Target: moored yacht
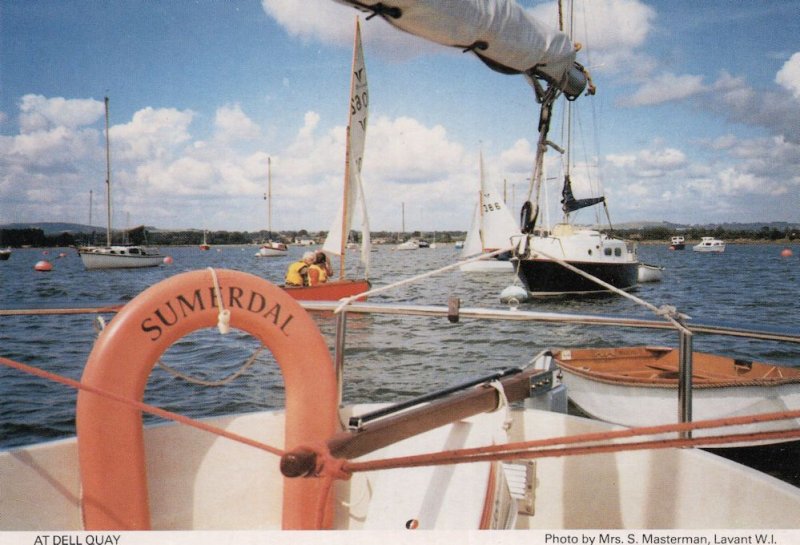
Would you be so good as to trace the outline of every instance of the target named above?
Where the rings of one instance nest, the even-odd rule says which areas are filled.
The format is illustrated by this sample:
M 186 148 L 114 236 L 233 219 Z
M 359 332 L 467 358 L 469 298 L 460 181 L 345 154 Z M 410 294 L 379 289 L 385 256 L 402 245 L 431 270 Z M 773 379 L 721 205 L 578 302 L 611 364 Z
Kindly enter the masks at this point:
M 635 287 L 638 282 L 639 263 L 635 248 L 623 240 L 611 237 L 594 229 L 582 228 L 566 223 L 554 225 L 552 230 L 538 230 L 524 238 L 518 252 L 520 256 L 518 275 L 529 292 L 534 295 L 558 295 L 568 293 L 590 293 L 607 291 L 607 288 L 562 265 L 564 262 L 617 288 L 625 290 Z

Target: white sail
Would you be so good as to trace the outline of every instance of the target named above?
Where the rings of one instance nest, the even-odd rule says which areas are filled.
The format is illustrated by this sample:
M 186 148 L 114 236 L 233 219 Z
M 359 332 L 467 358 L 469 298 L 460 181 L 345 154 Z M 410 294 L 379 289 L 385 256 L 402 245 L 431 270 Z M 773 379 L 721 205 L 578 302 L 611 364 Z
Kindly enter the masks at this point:
M 480 226 L 481 222 L 480 213 L 480 204 L 479 202 L 474 206 L 474 210 L 471 224 L 466 236 L 462 250 L 461 255 L 462 258 L 468 258 L 480 254 L 483 250 L 480 234 Z
M 520 230 L 513 216 L 500 195 L 494 183 L 485 176 L 482 153 L 480 159 L 480 193 L 472 225 L 468 233 L 462 253 L 464 257 L 473 256 L 484 251 L 488 252 L 504 248 L 512 248 L 512 238 L 521 235 Z
M 325 252 L 344 258 L 347 237 L 350 231 L 357 201 L 361 201 L 362 261 L 366 270 L 369 266 L 370 239 L 367 211 L 361 177 L 361 170 L 364 152 L 368 117 L 368 104 L 369 100 L 366 71 L 362 48 L 359 22 L 356 20 L 356 27 L 351 82 L 351 95 L 347 135 L 344 189 L 342 204 L 333 223 L 323 246 Z
M 535 19 L 522 7 L 512 0 L 335 0 L 341 3 L 378 15 L 397 28 L 437 43 L 471 51 L 493 69 L 509 74 L 522 73 L 531 81 L 538 77 L 544 78 L 571 96 L 579 95 L 587 82 L 582 68 L 575 64 L 575 48 L 565 33 L 549 27 Z

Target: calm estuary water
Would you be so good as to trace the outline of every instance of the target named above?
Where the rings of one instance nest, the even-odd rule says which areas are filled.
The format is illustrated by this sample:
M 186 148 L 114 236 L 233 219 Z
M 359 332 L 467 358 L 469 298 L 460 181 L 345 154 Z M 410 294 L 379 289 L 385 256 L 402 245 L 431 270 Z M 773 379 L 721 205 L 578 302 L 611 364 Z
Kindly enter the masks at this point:
M 397 401 L 511 366 L 525 365 L 538 351 L 549 347 L 654 344 L 677 345 L 677 333 L 615 328 L 468 320 L 453 325 L 444 318 L 377 316 L 351 316 L 348 325 L 344 402 Z M 641 260 L 667 267 L 663 282 L 643 285 L 635 294 L 657 306 L 672 304 L 697 322 L 734 323 L 753 328 L 769 327 L 797 332 L 800 315 L 800 247 L 793 246 L 794 257 L 780 257 L 781 245 L 729 245 L 724 254 L 713 255 L 684 251 L 669 251 L 666 244 L 638 248 Z M 162 248 L 175 261 L 170 265 L 135 271 L 85 271 L 74 249 L 33 249 L 15 250 L 10 260 L 0 263 L 0 309 L 91 307 L 124 303 L 150 285 L 177 273 L 208 267 L 237 269 L 281 283 L 285 267 L 305 249 L 293 246 L 288 258 L 254 258 L 256 247 L 225 246 L 203 252 L 194 247 Z M 282 380 L 269 352 L 264 351 L 243 375 L 226 386 L 208 387 L 185 382 L 158 368 L 152 373 L 144 400 L 167 409 L 197 417 L 283 406 Z M 93 315 L 0 317 L 0 355 L 79 380 L 97 331 Z M 74 391 L 3 367 L 0 371 L 0 449 L 74 434 Z M 190 334 L 166 352 L 163 363 L 181 372 L 209 381 L 219 381 L 241 368 L 259 346 L 250 336 L 237 333 L 222 337 L 212 330 Z M 515 280 L 511 275 L 479 276 L 455 270 L 376 296 L 370 300 L 446 306 L 449 296 L 461 297 L 461 307 L 503 308 L 498 294 Z M 372 254 L 371 281 L 377 287 L 452 263 L 459 255 L 451 245 L 402 253 L 381 246 Z M 800 365 L 800 346 L 765 341 L 699 336 L 694 341 L 695 349 L 792 366 Z M 557 299 L 527 303 L 522 308 L 540 311 L 649 317 L 647 311 L 624 298 L 607 296 L 578 299 Z M 329 314 L 314 315 L 332 349 L 336 322 Z M 51 273 L 34 272 L 35 262 L 48 258 L 55 267 Z

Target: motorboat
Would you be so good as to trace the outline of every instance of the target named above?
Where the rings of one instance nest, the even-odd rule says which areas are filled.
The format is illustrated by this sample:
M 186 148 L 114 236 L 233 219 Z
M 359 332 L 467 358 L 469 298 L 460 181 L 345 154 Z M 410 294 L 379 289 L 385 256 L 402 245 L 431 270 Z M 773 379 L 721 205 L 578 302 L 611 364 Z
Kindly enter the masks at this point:
M 681 250 L 685 249 L 685 238 L 682 236 L 672 236 L 669 247 L 670 250 Z
M 721 253 L 725 251 L 726 245 L 724 241 L 711 237 L 702 237 L 700 243 L 693 246 L 693 251 L 711 253 Z

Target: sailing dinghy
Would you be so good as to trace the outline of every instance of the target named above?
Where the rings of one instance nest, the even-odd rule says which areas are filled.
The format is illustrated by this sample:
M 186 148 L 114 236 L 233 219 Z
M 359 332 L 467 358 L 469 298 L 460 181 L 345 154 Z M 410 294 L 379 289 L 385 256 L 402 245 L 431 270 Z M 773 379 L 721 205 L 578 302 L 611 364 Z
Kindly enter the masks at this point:
M 361 176 L 367 127 L 369 98 L 366 69 L 364 61 L 359 21 L 356 21 L 351 79 L 351 87 L 346 141 L 344 185 L 341 206 L 324 242 L 322 250 L 327 254 L 339 256 L 339 275 L 337 279 L 313 286 L 284 286 L 294 298 L 302 300 L 338 300 L 368 291 L 371 285 L 368 279 L 371 244 L 367 209 Z M 348 237 L 352 226 L 357 204 L 360 204 L 361 226 L 361 262 L 364 268 L 364 279 L 347 279 L 345 263 Z
M 472 223 L 466 237 L 464 247 L 461 253 L 461 259 L 469 259 L 485 253 L 491 253 L 504 248 L 508 249 L 507 255 L 494 256 L 490 258 L 473 261 L 459 265 L 460 270 L 466 272 L 483 272 L 514 273 L 514 264 L 509 258 L 514 245 L 513 241 L 521 235 L 518 225 L 500 195 L 494 183 L 485 176 L 482 153 L 480 159 L 480 188 Z

